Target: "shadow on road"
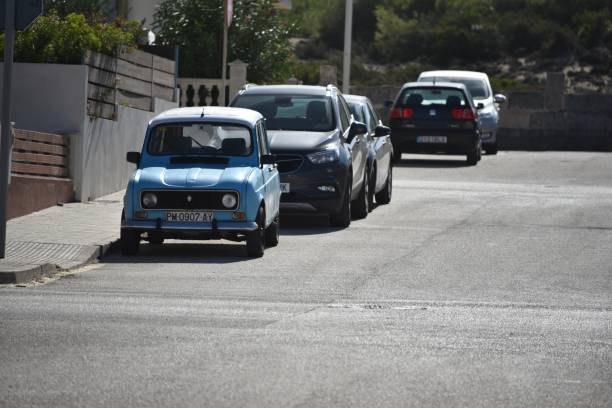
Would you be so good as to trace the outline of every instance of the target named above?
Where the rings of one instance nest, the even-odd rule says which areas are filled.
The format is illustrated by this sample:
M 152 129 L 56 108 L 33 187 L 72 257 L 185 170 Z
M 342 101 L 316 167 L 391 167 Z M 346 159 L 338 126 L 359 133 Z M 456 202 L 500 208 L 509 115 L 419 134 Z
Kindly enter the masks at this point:
M 446 159 L 442 160 L 430 159 L 402 159 L 401 161 L 394 163 L 394 167 L 417 168 L 449 168 L 466 167 L 470 167 L 466 162 L 465 157 L 461 159 L 451 160 Z
M 161 245 L 153 245 L 143 242 L 140 247 L 138 255 L 132 256 L 122 256 L 118 247 L 112 248 L 100 261 L 104 263 L 136 263 L 140 264 L 157 263 L 199 263 L 220 264 L 242 262 L 251 260 L 246 253 L 246 248 L 244 243 L 219 243 L 216 240 L 214 244 L 205 241 L 197 242 L 192 242 L 168 241 Z
M 281 217 L 281 224 L 280 235 L 289 236 L 293 236 L 316 235 L 332 233 L 343 230 L 343 228 L 331 227 L 329 223 L 329 218 L 327 215 L 315 214 L 302 214 L 298 215 L 290 214 L 283 214 Z

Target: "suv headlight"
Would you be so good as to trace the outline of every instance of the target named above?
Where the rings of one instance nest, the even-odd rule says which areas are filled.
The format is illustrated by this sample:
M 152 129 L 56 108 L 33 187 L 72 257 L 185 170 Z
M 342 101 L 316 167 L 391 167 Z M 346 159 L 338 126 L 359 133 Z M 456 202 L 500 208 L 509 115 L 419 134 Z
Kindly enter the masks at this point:
M 142 203 L 143 207 L 147 208 L 151 208 L 156 206 L 158 201 L 156 194 L 152 193 L 148 192 L 150 193 L 145 193 L 142 197 Z
M 235 194 L 233 193 L 227 193 L 222 196 L 222 200 L 221 200 L 224 207 L 228 209 L 235 208 L 237 203 L 237 199 Z
M 320 152 L 312 153 L 307 155 L 308 159 L 314 164 L 325 164 L 334 162 L 338 161 L 339 157 L 338 149 L 328 149 Z

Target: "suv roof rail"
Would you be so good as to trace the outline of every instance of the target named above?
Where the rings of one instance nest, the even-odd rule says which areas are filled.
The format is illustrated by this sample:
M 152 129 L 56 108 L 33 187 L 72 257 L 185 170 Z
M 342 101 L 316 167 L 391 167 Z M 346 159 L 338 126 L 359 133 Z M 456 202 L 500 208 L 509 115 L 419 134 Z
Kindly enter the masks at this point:
M 251 87 L 259 86 L 257 84 L 251 83 L 247 83 L 242 86 L 241 91 L 244 91 L 250 88 Z

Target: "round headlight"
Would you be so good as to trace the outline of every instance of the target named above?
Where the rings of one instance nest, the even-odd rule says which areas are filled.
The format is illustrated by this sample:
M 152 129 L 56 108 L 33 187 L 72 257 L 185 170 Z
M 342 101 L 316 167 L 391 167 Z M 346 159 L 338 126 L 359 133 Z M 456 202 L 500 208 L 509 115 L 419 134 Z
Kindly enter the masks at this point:
M 231 193 L 227 193 L 223 195 L 222 199 L 222 203 L 225 208 L 233 208 L 236 206 L 237 202 L 236 195 Z
M 153 193 L 145 193 L 142 198 L 142 203 L 145 208 L 151 208 L 156 206 L 158 201 L 157 196 Z

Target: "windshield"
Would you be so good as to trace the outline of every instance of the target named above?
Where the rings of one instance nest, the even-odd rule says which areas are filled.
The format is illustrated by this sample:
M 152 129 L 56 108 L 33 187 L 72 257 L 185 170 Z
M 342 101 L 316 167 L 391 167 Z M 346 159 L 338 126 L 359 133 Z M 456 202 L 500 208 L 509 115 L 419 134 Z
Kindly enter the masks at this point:
M 406 88 L 400 96 L 398 105 L 412 107 L 425 107 L 433 105 L 442 105 L 453 108 L 465 106 L 469 105 L 466 101 L 464 93 L 460 90 L 447 88 Z
M 435 78 L 435 82 L 450 82 L 461 83 L 465 85 L 468 89 L 473 99 L 484 99 L 489 97 L 489 93 L 485 81 L 480 79 L 467 78 L 455 77 L 440 77 L 436 76 L 434 77 L 422 77 L 418 80 L 421 82 L 425 81 L 430 82 Z
M 335 128 L 335 122 L 330 98 L 323 96 L 297 95 L 241 95 L 235 101 L 232 106 L 256 110 L 261 113 L 266 119 L 266 125 L 268 130 L 314 131 L 319 132 L 330 131 Z
M 250 155 L 252 147 L 251 134 L 248 128 L 243 126 L 230 124 L 196 123 L 173 123 L 156 126 L 152 131 L 148 145 L 148 153 L 154 155 L 211 155 L 244 156 Z
M 347 101 L 348 104 L 351 112 L 356 120 L 360 122 L 365 123 L 366 122 L 364 117 L 363 116 L 363 111 L 360 104 L 355 102 L 349 102 Z

